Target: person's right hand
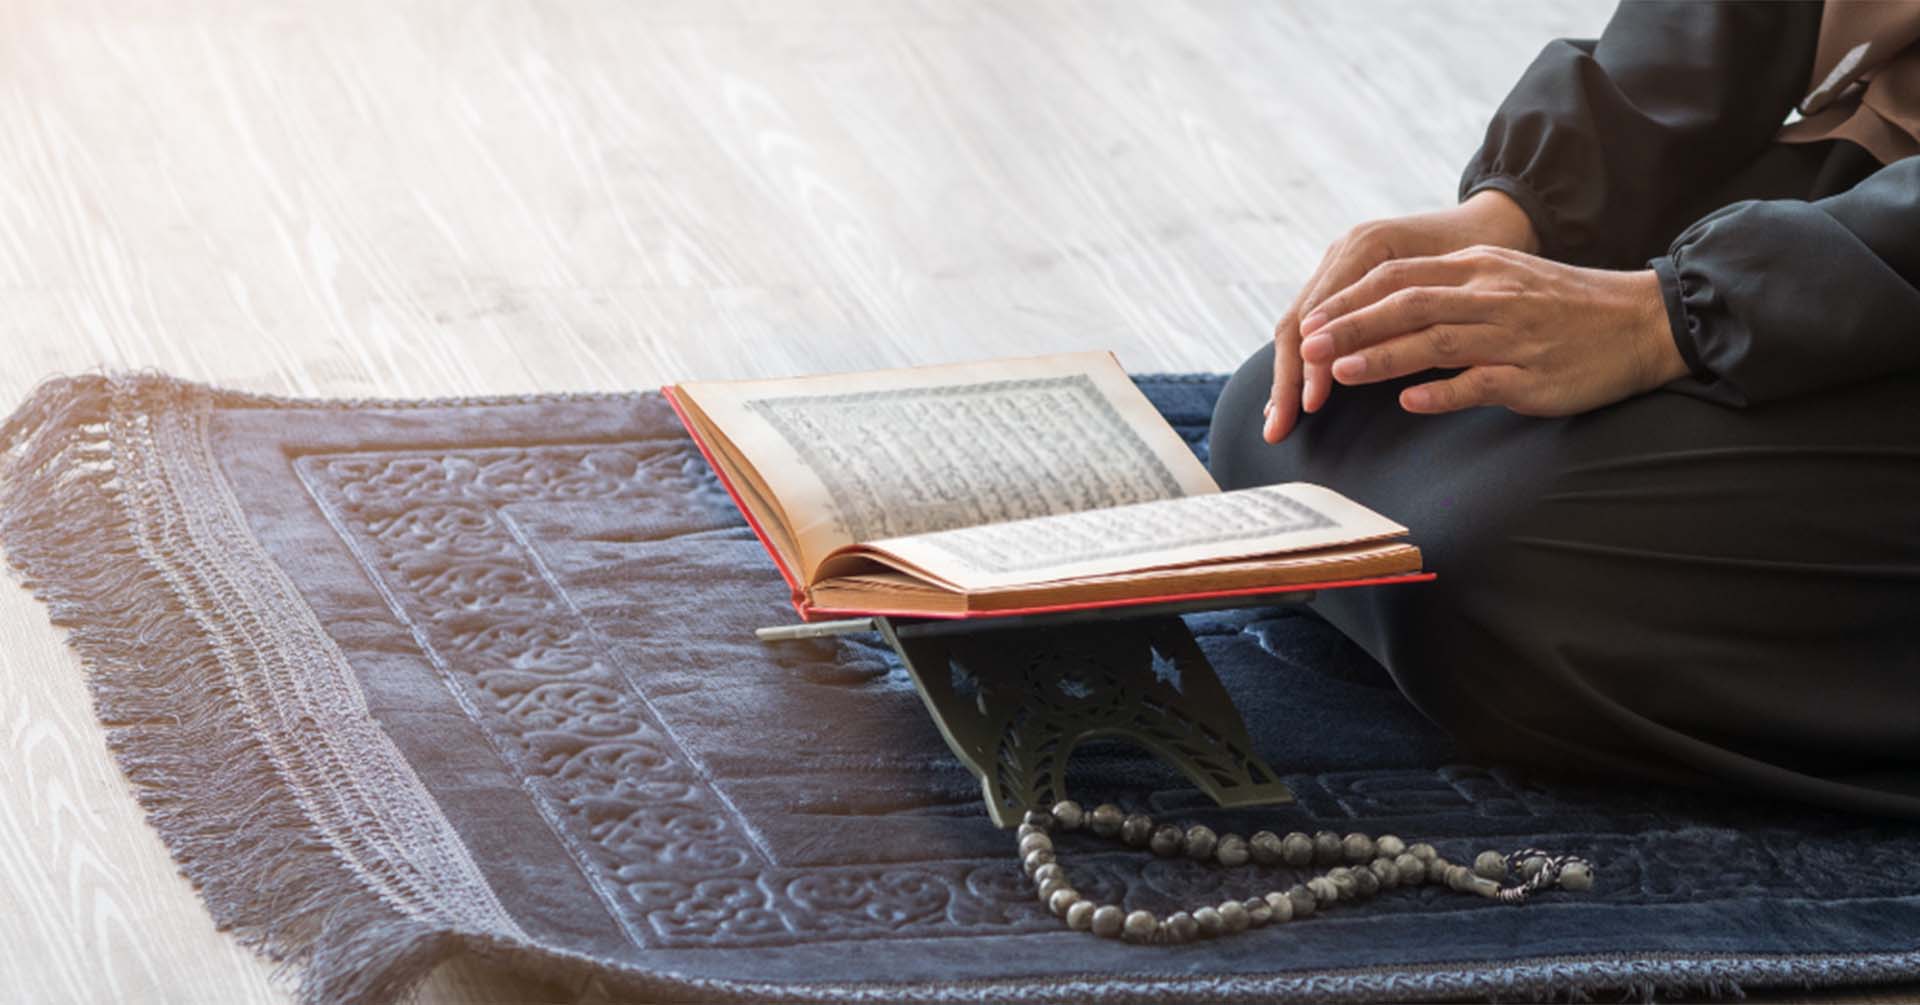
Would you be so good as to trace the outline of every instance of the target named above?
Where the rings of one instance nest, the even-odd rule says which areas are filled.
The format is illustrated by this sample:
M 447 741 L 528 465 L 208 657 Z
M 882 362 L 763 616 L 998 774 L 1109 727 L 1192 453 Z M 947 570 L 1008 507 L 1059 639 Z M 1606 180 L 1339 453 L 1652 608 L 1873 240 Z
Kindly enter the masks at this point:
M 1395 259 L 1441 255 L 1478 245 L 1492 245 L 1536 254 L 1539 244 L 1531 223 L 1518 204 L 1503 193 L 1487 188 L 1450 209 L 1360 224 L 1332 245 L 1275 328 L 1274 381 L 1263 428 L 1264 440 L 1277 444 L 1294 428 L 1301 411 L 1314 412 L 1324 405 L 1333 385 L 1328 363 L 1306 364 L 1300 355 L 1300 322 L 1325 300 L 1352 285 L 1381 263 Z

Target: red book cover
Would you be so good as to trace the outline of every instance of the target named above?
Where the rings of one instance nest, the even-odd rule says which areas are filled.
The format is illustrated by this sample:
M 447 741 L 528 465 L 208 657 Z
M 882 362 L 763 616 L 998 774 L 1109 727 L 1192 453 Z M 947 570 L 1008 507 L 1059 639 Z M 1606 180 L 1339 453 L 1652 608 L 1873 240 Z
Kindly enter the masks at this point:
M 1095 609 L 1180 603 L 1230 598 L 1288 594 L 1355 587 L 1422 582 L 1436 579 L 1435 573 L 1423 572 L 1379 577 L 1217 591 L 1170 594 L 1114 600 L 983 611 L 937 614 L 920 611 L 905 612 L 876 609 L 843 609 L 816 607 L 807 599 L 805 585 L 796 570 L 788 568 L 750 508 L 744 505 L 737 490 L 688 416 L 674 386 L 666 386 L 660 390 L 689 436 L 760 541 L 789 586 L 791 603 L 804 621 L 838 617 L 887 616 L 959 620 L 999 618 Z

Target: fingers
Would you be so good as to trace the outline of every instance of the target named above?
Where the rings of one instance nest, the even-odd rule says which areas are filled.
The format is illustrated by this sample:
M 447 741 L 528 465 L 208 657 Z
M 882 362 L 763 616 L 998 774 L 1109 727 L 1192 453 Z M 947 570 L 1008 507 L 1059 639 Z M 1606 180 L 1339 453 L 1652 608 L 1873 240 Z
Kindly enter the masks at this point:
M 1273 388 L 1265 408 L 1262 438 L 1269 443 L 1278 443 L 1289 433 L 1297 420 L 1301 397 L 1301 362 L 1299 354 L 1296 315 L 1290 310 L 1276 327 L 1275 340 Z
M 1302 412 L 1315 413 L 1327 402 L 1335 379 L 1333 361 L 1362 347 L 1440 323 L 1474 319 L 1471 314 L 1459 319 L 1447 315 L 1466 312 L 1465 294 L 1456 290 L 1488 256 L 1471 252 L 1438 257 L 1395 259 L 1391 244 L 1377 226 L 1362 225 L 1335 244 L 1324 257 L 1275 332 L 1275 381 L 1262 433 L 1267 442 L 1277 442 L 1289 432 Z M 1391 358 L 1380 361 L 1361 360 L 1344 366 L 1356 376 L 1373 373 L 1375 364 L 1393 364 Z M 1455 332 L 1439 336 L 1443 341 L 1457 337 Z M 1297 388 L 1297 406 L 1289 400 Z
M 1331 373 L 1342 385 L 1366 384 L 1413 374 L 1437 367 L 1450 368 L 1497 362 L 1501 344 L 1500 333 L 1490 326 L 1441 324 L 1415 331 L 1336 359 L 1331 366 Z
M 1326 398 L 1330 382 L 1325 365 L 1310 366 L 1300 357 L 1301 378 L 1299 407 L 1309 413 L 1317 411 Z M 1315 307 L 1330 270 L 1337 265 L 1340 255 L 1340 248 L 1331 251 L 1320 267 L 1303 288 L 1300 311 L 1304 313 Z M 1296 322 L 1294 336 L 1294 355 L 1299 358 L 1300 338 Z
M 1508 404 L 1520 388 L 1520 374 L 1517 367 L 1503 366 L 1475 366 L 1449 379 L 1424 383 L 1403 390 L 1399 397 L 1401 406 L 1407 411 L 1422 414 L 1439 414 L 1484 405 Z
M 1391 254 L 1390 250 L 1373 243 L 1349 241 L 1343 243 L 1330 257 L 1315 281 L 1309 284 L 1308 293 L 1303 299 L 1303 313 L 1311 315 L 1319 312 L 1326 299 L 1347 288 L 1381 264 Z M 1301 407 L 1308 413 L 1317 412 L 1324 404 L 1331 392 L 1332 382 L 1329 366 L 1332 357 L 1309 359 L 1302 350 L 1303 387 Z
M 1262 436 L 1268 443 L 1278 443 L 1290 432 L 1309 393 L 1300 353 L 1299 318 L 1317 302 L 1311 299 L 1329 270 L 1340 257 L 1347 241 L 1342 240 L 1326 252 L 1275 329 L 1275 380 Z M 1321 366 L 1318 375 L 1321 382 L 1326 383 L 1325 367 Z
M 1451 287 L 1460 285 L 1473 276 L 1480 266 L 1480 258 L 1467 254 L 1455 254 L 1446 256 L 1399 259 L 1381 263 L 1351 284 L 1327 297 L 1302 319 L 1302 336 L 1309 337 L 1330 321 L 1374 304 L 1392 295 L 1414 287 Z
M 1476 292 L 1463 287 L 1431 286 L 1413 286 L 1391 294 L 1374 303 L 1326 323 L 1301 343 L 1302 358 L 1309 363 L 1328 363 L 1366 348 L 1438 325 L 1473 325 L 1490 320 L 1491 305 Z

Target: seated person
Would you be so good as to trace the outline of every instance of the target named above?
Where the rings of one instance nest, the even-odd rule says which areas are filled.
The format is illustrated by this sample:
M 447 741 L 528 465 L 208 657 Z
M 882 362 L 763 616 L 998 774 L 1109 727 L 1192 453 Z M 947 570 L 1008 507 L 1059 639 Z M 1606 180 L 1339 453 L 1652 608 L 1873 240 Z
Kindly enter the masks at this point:
M 1623 5 L 1597 41 L 1555 41 L 1539 56 L 1495 116 L 1452 209 L 1360 226 L 1333 246 L 1265 347 L 1231 379 L 1212 422 L 1212 470 L 1225 489 L 1296 479 L 1324 483 L 1412 527 L 1439 579 L 1428 585 L 1325 593 L 1318 610 L 1382 663 L 1416 705 L 1477 751 L 1525 765 L 1722 786 L 1867 812 L 1920 816 L 1920 155 L 1920 5 L 1779 4 Z M 1796 104 L 1806 117 L 1781 129 Z

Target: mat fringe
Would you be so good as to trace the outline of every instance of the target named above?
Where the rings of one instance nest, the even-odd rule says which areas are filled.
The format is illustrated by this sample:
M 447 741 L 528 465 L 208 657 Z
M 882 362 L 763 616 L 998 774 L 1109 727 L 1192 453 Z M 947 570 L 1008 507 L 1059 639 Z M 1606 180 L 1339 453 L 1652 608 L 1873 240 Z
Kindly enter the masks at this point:
M 1510 998 L 1497 994 L 1489 998 L 1490 1002 L 1517 1001 L 1547 1003 L 1551 1005 L 1586 1005 L 1603 1002 L 1641 1003 L 1645 1005 L 1665 1001 L 1741 1001 L 1747 998 L 1746 990 L 1739 981 L 1728 978 L 1704 977 L 1694 981 L 1639 979 L 1612 982 L 1595 985 L 1573 984 L 1545 991 L 1537 990 Z
M 61 378 L 43 384 L 0 428 L 0 549 L 67 635 L 86 667 L 88 683 L 109 747 L 182 873 L 195 885 L 218 926 L 297 975 L 299 998 L 311 1004 L 389 1001 L 405 996 L 443 960 L 461 950 L 463 939 L 410 917 L 375 893 L 302 813 L 290 783 L 273 764 L 233 692 L 228 675 L 263 657 L 260 653 L 219 653 L 189 598 L 164 573 L 162 564 L 190 568 L 200 555 L 151 555 L 140 533 L 145 494 L 166 487 L 140 484 L 126 461 L 144 416 L 124 406 L 132 399 L 191 395 L 193 386 L 152 378 Z

